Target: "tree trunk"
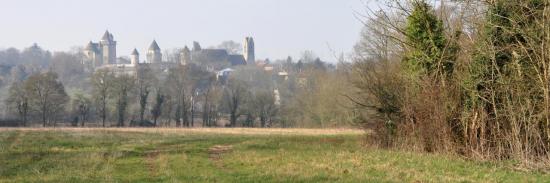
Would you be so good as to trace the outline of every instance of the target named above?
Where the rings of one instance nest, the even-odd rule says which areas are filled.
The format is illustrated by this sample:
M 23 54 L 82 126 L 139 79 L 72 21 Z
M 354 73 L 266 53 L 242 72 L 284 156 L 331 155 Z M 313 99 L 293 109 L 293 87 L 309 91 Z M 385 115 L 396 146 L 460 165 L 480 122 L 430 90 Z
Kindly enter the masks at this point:
M 192 103 L 191 110 L 191 117 L 190 115 L 191 119 L 191 123 L 190 126 L 188 124 L 188 128 L 189 127 L 193 127 L 194 125 L 194 106 Z
M 188 112 L 185 108 L 185 106 L 182 110 L 182 115 L 181 119 L 182 117 L 182 121 L 184 125 L 184 126 L 188 126 L 189 122 L 188 116 Z
M 26 106 L 23 110 L 22 121 L 23 119 L 23 126 L 26 127 L 27 127 L 27 115 L 28 111 L 27 113 L 28 110 Z
M 46 110 L 44 106 L 43 108 L 42 115 L 43 127 L 46 127 Z
M 261 118 L 260 116 L 261 123 L 261 127 L 264 128 L 266 127 L 266 117 L 262 114 Z
M 101 115 L 102 119 L 102 124 L 103 128 L 107 127 L 105 126 L 106 118 L 106 105 L 105 98 L 102 103 L 102 109 L 101 113 L 102 111 L 102 117 Z
M 231 127 L 235 127 L 236 125 L 236 119 L 237 121 L 236 116 L 237 115 L 233 112 L 232 111 L 230 118 L 230 125 Z
M 176 127 L 180 127 L 181 125 L 181 106 L 177 105 L 179 106 L 176 109 L 174 119 L 175 117 Z

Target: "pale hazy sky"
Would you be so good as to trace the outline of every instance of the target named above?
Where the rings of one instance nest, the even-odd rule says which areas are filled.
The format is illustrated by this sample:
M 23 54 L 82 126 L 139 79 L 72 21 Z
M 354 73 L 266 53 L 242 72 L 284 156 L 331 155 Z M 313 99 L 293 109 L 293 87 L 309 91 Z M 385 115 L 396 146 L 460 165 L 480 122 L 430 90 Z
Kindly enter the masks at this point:
M 276 59 L 288 56 L 298 57 L 303 50 L 311 50 L 325 60 L 335 60 L 329 46 L 336 52 L 350 52 L 358 38 L 362 24 L 354 17 L 355 11 L 364 11 L 364 0 L 0 0 L 0 15 L 1 19 L 0 34 L 0 48 L 15 47 L 21 49 L 35 42 L 44 48 L 55 51 L 66 51 L 75 46 L 84 46 L 89 40 L 98 41 L 107 28 L 118 42 L 117 53 L 120 56 L 128 55 L 135 46 L 142 55 L 153 39 L 156 39 L 162 49 L 174 48 L 192 45 L 192 41 L 199 41 L 202 47 L 214 46 L 226 40 L 233 40 L 241 43 L 246 35 L 255 38 L 257 58 L 265 58 Z

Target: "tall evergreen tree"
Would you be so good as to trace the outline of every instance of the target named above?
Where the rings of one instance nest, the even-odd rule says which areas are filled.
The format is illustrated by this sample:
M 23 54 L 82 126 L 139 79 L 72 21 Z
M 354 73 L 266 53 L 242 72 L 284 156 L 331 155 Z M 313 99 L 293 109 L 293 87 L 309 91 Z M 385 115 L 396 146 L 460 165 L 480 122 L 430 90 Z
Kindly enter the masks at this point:
M 423 0 L 419 0 L 412 3 L 413 7 L 412 13 L 407 19 L 407 25 L 405 29 L 407 49 L 407 52 L 404 59 L 404 63 L 409 72 L 413 74 L 437 74 L 437 76 L 447 77 L 452 74 L 454 67 L 454 62 L 458 48 L 457 44 L 453 44 L 446 38 L 443 23 L 435 14 L 433 8 L 428 3 Z

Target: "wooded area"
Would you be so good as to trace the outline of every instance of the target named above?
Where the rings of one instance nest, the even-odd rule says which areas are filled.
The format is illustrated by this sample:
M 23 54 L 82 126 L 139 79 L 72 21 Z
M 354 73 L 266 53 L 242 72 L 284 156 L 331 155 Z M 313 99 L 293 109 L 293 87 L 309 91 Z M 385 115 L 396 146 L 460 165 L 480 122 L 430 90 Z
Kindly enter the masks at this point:
M 363 125 L 374 130 L 372 142 L 383 147 L 394 147 L 424 152 L 452 153 L 479 160 L 517 160 L 529 167 L 543 167 L 549 156 L 550 138 L 550 40 L 550 2 L 546 0 L 534 0 L 440 1 L 436 4 L 430 4 L 426 1 L 419 0 L 410 2 L 392 1 L 381 11 L 371 11 L 365 18 L 366 27 L 361 41 L 357 46 L 353 81 L 359 90 L 358 95 L 349 97 L 364 108 L 370 117 Z
M 349 70 L 343 61 L 337 65 L 324 62 L 307 50 L 300 59 L 295 61 L 290 57 L 284 59 L 264 62 L 287 72 L 285 77 L 256 65 L 237 66 L 228 78 L 218 76 L 216 72 L 208 71 L 207 63 L 195 62 L 168 69 L 164 69 L 151 65 L 143 64 L 138 67 L 135 75 L 121 74 L 108 69 L 90 69 L 83 61 L 82 51 L 78 49 L 68 52 L 57 52 L 52 54 L 36 45 L 21 51 L 13 48 L 0 51 L 0 60 L 4 69 L 1 73 L 1 92 L 5 92 L 4 120 L 2 124 L 14 126 L 41 126 L 45 127 L 66 126 L 97 127 L 123 127 L 127 126 L 140 127 L 267 127 L 341 127 L 350 126 L 358 115 L 352 110 L 353 102 L 344 100 L 342 93 L 351 86 L 346 77 Z M 180 51 L 170 51 L 165 54 L 165 62 L 176 62 Z

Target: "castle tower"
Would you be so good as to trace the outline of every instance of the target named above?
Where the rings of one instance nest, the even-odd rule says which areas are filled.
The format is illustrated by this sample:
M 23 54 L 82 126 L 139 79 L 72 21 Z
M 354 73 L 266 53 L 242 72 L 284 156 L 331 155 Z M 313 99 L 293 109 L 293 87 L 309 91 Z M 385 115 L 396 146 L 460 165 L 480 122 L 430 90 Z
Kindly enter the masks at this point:
M 104 64 L 116 64 L 116 41 L 114 41 L 114 38 L 112 34 L 107 31 L 106 31 L 103 36 L 99 44 L 102 54 L 103 65 Z
M 131 54 L 131 58 L 130 56 L 131 62 L 131 63 L 133 66 L 137 66 L 139 62 L 139 54 L 137 50 L 138 49 L 134 49 L 132 53 Z
M 255 50 L 254 41 L 252 37 L 246 37 L 245 40 L 244 44 L 243 55 L 247 64 L 255 64 Z
M 191 54 L 190 50 L 186 45 L 185 47 L 180 54 L 180 64 L 183 65 L 188 65 L 186 64 L 190 63 L 191 59 Z
M 202 49 L 199 42 L 194 41 L 193 44 L 193 51 L 196 52 L 197 51 L 201 51 Z
M 156 41 L 155 39 L 150 46 L 147 52 L 147 62 L 150 63 L 161 63 L 162 61 L 162 55 L 161 50 Z
M 98 49 L 98 44 L 91 41 L 87 44 L 87 45 L 84 50 L 84 54 L 87 60 L 86 61 L 86 65 L 87 65 L 93 68 L 100 66 L 103 64 L 102 59 L 99 48 Z

